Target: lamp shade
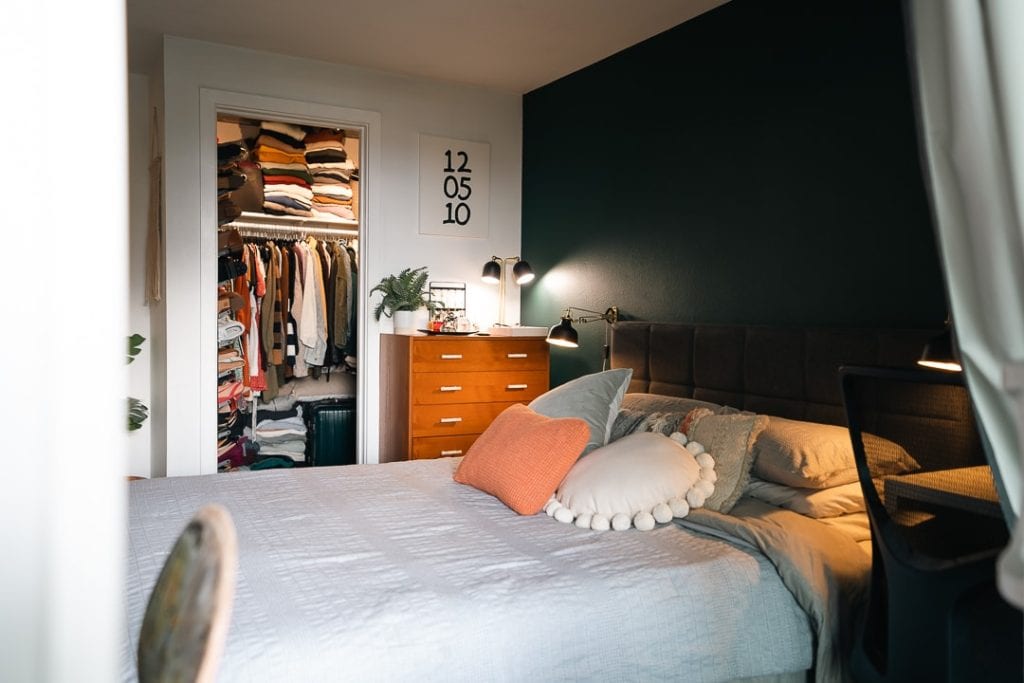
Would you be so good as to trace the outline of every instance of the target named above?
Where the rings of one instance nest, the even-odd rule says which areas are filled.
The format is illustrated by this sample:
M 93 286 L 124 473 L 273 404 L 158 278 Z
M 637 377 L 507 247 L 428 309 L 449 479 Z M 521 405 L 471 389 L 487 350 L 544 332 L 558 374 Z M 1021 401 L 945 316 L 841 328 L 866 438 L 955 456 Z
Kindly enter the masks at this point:
M 495 260 L 489 260 L 483 267 L 481 279 L 485 282 L 491 284 L 499 284 L 501 277 L 501 265 Z
M 962 367 L 958 359 L 954 348 L 951 331 L 947 328 L 945 331 L 930 340 L 925 346 L 918 364 L 925 367 L 957 372 L 962 371 Z
M 572 326 L 570 317 L 562 317 L 560 323 L 551 327 L 548 333 L 546 340 L 549 344 L 571 348 L 576 348 L 579 346 L 578 341 L 578 333 Z
M 527 261 L 519 260 L 513 265 L 513 275 L 515 282 L 519 285 L 527 284 L 535 278 L 535 275 L 531 267 Z

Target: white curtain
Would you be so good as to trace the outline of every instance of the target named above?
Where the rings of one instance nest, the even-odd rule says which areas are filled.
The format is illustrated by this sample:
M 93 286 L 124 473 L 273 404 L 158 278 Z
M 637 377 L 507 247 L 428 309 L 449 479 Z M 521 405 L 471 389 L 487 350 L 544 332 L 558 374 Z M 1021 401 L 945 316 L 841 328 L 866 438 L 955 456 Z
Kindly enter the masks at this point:
M 1024 531 L 1018 521 L 1024 496 L 1023 459 L 1020 447 L 1024 440 L 1024 161 L 1024 3 L 1019 0 L 910 0 L 908 14 L 918 109 L 930 189 L 953 320 L 969 389 L 991 447 L 991 456 L 1014 529 L 1013 539 L 999 561 L 999 585 L 1006 599 L 1024 607 Z

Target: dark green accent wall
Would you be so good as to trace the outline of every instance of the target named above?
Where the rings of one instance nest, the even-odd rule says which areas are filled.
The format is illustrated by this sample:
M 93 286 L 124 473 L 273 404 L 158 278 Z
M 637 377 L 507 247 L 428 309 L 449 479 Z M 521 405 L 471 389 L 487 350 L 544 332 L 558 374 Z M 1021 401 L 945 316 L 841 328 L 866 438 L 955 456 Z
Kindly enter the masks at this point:
M 945 318 L 945 300 L 937 251 L 920 167 L 900 5 L 895 1 L 734 0 L 719 8 L 524 96 L 523 255 L 532 265 L 539 279 L 523 291 L 523 324 L 551 325 L 566 305 L 603 310 L 614 303 L 631 320 L 838 326 L 936 326 Z M 552 383 L 600 369 L 602 322 L 579 327 L 583 346 L 577 350 L 552 349 Z

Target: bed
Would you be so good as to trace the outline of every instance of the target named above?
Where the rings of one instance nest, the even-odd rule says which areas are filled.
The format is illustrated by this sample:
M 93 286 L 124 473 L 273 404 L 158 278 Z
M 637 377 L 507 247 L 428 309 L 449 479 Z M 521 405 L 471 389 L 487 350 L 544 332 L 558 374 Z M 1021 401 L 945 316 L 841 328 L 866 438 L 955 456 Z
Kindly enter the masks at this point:
M 123 680 L 135 679 L 134 651 L 147 597 L 172 543 L 189 517 L 204 503 L 219 502 L 231 512 L 238 530 L 239 566 L 234 610 L 219 676 L 222 681 L 271 680 L 416 680 L 420 681 L 621 680 L 733 681 L 738 680 L 839 680 L 843 675 L 843 645 L 852 607 L 863 597 L 870 560 L 855 512 L 828 523 L 758 497 L 741 495 L 727 514 L 699 508 L 649 531 L 595 531 L 557 522 L 550 514 L 519 515 L 491 494 L 452 480 L 461 458 L 426 461 L 225 474 L 137 481 L 130 484 L 125 638 L 122 659 Z M 836 371 L 841 364 L 908 365 L 931 334 L 927 331 L 821 330 L 619 322 L 613 329 L 611 365 L 633 371 L 609 420 L 608 433 L 655 422 L 673 409 L 713 403 L 722 415 L 769 415 L 833 426 L 844 421 Z

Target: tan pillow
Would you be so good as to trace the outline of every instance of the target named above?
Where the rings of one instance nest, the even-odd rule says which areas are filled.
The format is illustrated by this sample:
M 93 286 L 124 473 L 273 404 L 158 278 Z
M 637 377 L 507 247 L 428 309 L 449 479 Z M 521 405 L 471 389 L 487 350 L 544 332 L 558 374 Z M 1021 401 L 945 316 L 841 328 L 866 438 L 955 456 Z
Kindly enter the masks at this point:
M 755 444 L 753 474 L 761 479 L 793 487 L 820 489 L 852 483 L 858 481 L 851 440 L 846 427 L 771 417 L 767 428 Z M 886 463 L 877 463 L 878 469 L 872 469 L 875 476 L 908 472 L 919 468 L 919 464 L 898 444 L 870 435 L 864 435 L 865 440 L 874 439 L 886 446 Z
M 519 514 L 532 515 L 539 512 L 555 491 L 586 445 L 590 432 L 588 424 L 580 418 L 551 418 L 538 414 L 523 404 L 514 404 L 501 413 L 472 445 L 454 473 L 454 480 L 495 496 Z
M 715 460 L 714 469 L 717 475 L 714 492 L 708 496 L 704 508 L 724 513 L 729 512 L 748 484 L 753 460 L 753 447 L 758 437 L 768 424 L 768 417 L 745 414 L 708 415 L 698 408 L 695 418 L 691 420 L 687 435 L 691 441 L 698 442 Z

